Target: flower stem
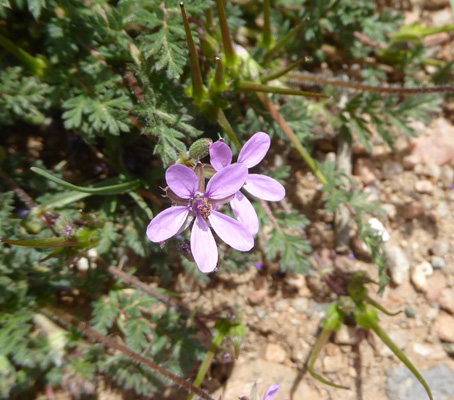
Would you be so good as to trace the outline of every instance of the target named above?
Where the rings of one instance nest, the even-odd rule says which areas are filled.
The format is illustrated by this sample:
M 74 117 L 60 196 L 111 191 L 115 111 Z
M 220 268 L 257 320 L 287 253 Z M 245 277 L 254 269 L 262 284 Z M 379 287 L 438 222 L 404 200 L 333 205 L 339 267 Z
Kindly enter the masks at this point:
M 399 359 L 413 374 L 416 378 L 422 385 L 426 391 L 430 399 L 430 400 L 434 400 L 430 389 L 428 385 L 420 373 L 402 351 L 398 347 L 386 333 L 377 323 L 378 317 L 369 318 L 370 309 L 365 309 L 368 310 L 364 314 L 367 319 L 365 326 L 368 329 L 372 329 L 375 333 L 390 349 Z M 361 325 L 360 321 L 357 325 Z M 355 318 L 357 321 L 358 323 L 358 318 Z
M 212 340 L 210 347 L 199 369 L 196 377 L 193 384 L 195 387 L 199 387 L 203 380 L 210 366 L 216 352 L 219 347 L 223 341 L 224 335 L 221 329 L 215 336 Z M 187 400 L 192 400 L 194 393 L 190 393 Z
M 270 0 L 264 0 L 263 8 L 264 20 L 264 24 L 263 31 L 261 37 L 260 44 L 267 50 L 269 50 L 273 43 L 273 39 L 271 31 L 270 12 Z
M 276 107 L 266 95 L 262 93 L 256 92 L 256 94 L 270 114 L 272 118 L 276 121 L 283 131 L 286 136 L 294 146 L 312 172 L 324 186 L 328 183 L 326 178 L 320 170 L 317 165 L 315 161 L 305 149 L 301 144 L 292 130 L 281 115 Z
M 308 92 L 278 87 L 274 87 L 260 84 L 252 82 L 245 81 L 240 83 L 236 86 L 240 89 L 246 91 L 262 92 L 267 93 L 272 93 L 284 95 L 293 95 L 306 97 L 319 98 L 329 98 L 330 96 L 325 95 L 318 93 Z
M 349 387 L 344 386 L 336 384 L 327 380 L 317 373 L 315 372 L 314 367 L 315 362 L 322 349 L 324 345 L 331 335 L 333 331 L 337 329 L 340 324 L 341 324 L 343 317 L 342 313 L 337 310 L 336 303 L 332 303 L 326 312 L 325 318 L 323 322 L 323 327 L 321 332 L 314 346 L 308 362 L 308 371 L 313 377 L 321 382 L 333 387 L 343 389 L 349 389 Z
M 193 97 L 196 103 L 200 103 L 203 98 L 204 89 L 203 87 L 201 71 L 199 62 L 197 52 L 188 21 L 185 10 L 183 2 L 180 2 L 180 6 L 185 30 L 189 54 L 190 56 L 190 66 L 193 89 Z
M 43 78 L 45 75 L 47 67 L 47 62 L 42 58 L 32 56 L 27 52 L 16 45 L 11 41 L 2 35 L 0 33 L 0 45 L 17 58 L 27 68 L 35 75 L 40 78 Z
M 223 45 L 225 53 L 226 59 L 226 67 L 232 67 L 235 65 L 236 57 L 236 53 L 234 52 L 232 43 L 230 38 L 230 34 L 227 22 L 224 6 L 222 0 L 216 0 L 216 3 L 218 14 L 221 30 Z
M 352 89 L 355 90 L 382 93 L 398 94 L 435 93 L 447 93 L 454 92 L 454 86 L 439 86 L 419 87 L 411 88 L 390 86 L 392 87 L 383 87 L 366 84 L 358 82 L 346 81 L 321 75 L 312 74 L 307 72 L 291 71 L 286 76 L 289 80 L 304 83 L 319 85 L 328 85 Z
M 217 112 L 217 121 L 224 131 L 232 141 L 239 151 L 240 151 L 242 146 L 241 145 L 236 135 L 221 108 Z

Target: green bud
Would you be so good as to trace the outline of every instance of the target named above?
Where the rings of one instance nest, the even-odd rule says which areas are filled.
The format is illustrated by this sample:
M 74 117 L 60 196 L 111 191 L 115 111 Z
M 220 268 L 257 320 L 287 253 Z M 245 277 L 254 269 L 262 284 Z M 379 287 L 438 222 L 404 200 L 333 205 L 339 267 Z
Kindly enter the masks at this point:
M 209 149 L 212 144 L 213 143 L 211 139 L 207 139 L 203 138 L 205 139 L 200 139 L 193 143 L 189 149 L 189 156 L 194 159 L 198 160 L 203 158 L 209 154 Z

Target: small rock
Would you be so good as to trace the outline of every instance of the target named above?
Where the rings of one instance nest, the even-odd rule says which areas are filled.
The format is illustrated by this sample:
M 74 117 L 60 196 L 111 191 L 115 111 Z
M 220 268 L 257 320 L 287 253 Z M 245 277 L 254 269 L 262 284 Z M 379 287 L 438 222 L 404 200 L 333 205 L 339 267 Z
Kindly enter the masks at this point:
M 374 171 L 375 169 L 374 163 L 370 159 L 362 158 L 358 158 L 355 163 L 353 170 L 353 175 L 359 176 L 361 180 L 366 186 L 371 184 L 377 180 L 377 177 Z
M 403 158 L 402 163 L 403 167 L 408 170 L 414 169 L 416 165 L 417 165 L 419 161 L 419 157 L 415 155 L 408 155 Z
M 293 299 L 292 305 L 294 309 L 300 313 L 305 313 L 309 308 L 309 302 L 307 298 L 298 298 L 294 300 Z
M 286 352 L 283 348 L 283 347 L 278 344 L 273 343 L 269 343 L 266 347 L 265 354 L 265 359 L 268 361 L 276 363 L 281 363 L 285 361 L 286 357 Z
M 409 318 L 415 318 L 416 314 L 416 310 L 414 308 L 410 307 L 406 307 L 405 310 L 405 315 Z
M 431 259 L 431 264 L 434 269 L 442 269 L 445 265 L 445 260 L 441 257 L 436 256 L 432 256 Z
M 447 289 L 442 290 L 440 295 L 437 299 L 439 303 L 441 308 L 445 310 L 451 314 L 454 314 L 454 289 L 449 289 L 445 288 Z
M 359 343 L 363 337 L 360 330 L 355 327 L 349 326 L 343 324 L 339 330 L 334 332 L 334 343 L 342 345 L 355 345 Z
M 382 170 L 383 177 L 386 179 L 391 179 L 395 177 L 395 175 L 402 173 L 404 169 L 401 163 L 399 162 L 387 160 L 383 163 Z
M 432 177 L 437 180 L 440 178 L 441 174 L 441 170 L 442 170 L 440 166 L 436 164 L 430 164 L 427 166 L 428 174 L 428 175 Z
M 265 289 L 259 289 L 261 290 L 256 290 L 248 294 L 248 298 L 249 302 L 253 305 L 257 305 L 263 303 L 263 301 L 265 298 L 267 294 L 267 290 Z
M 402 215 L 404 219 L 409 220 L 415 219 L 423 216 L 425 213 L 424 205 L 419 203 L 411 203 L 406 205 L 402 211 Z
M 333 356 L 325 355 L 322 362 L 322 368 L 324 373 L 333 373 L 345 368 L 345 363 L 344 363 L 342 354 L 338 354 Z
M 432 328 L 433 334 L 439 337 L 440 340 L 451 343 L 454 343 L 454 318 L 447 314 L 440 314 L 436 320 Z
M 423 387 L 413 374 L 404 366 L 391 369 L 386 371 L 387 378 L 386 383 L 386 392 L 388 399 L 399 400 L 422 400 L 428 399 L 427 393 Z M 427 370 L 420 372 L 430 388 L 434 399 L 441 400 L 452 400 L 452 395 L 454 392 L 454 374 L 447 365 L 438 365 Z
M 385 245 L 385 254 L 392 281 L 397 285 L 401 285 L 408 277 L 409 275 L 410 265 L 408 259 L 404 251 L 400 247 L 391 245 Z
M 396 218 L 397 214 L 397 210 L 395 205 L 393 204 L 385 203 L 380 206 L 385 212 L 387 216 L 390 220 L 394 220 Z
M 431 181 L 427 180 L 420 180 L 415 183 L 415 190 L 420 193 L 431 193 L 433 190 L 433 185 Z
M 449 206 L 448 205 L 445 201 L 440 201 L 438 204 L 437 208 L 436 213 L 439 218 L 443 218 L 449 215 L 451 211 Z
M 388 232 L 380 221 L 376 218 L 370 218 L 368 222 L 372 229 L 376 230 L 378 235 L 382 237 L 383 242 L 387 242 L 390 238 L 390 236 Z
M 441 257 L 445 256 L 449 251 L 449 242 L 446 240 L 442 239 L 438 240 L 433 244 L 429 250 L 431 254 Z
M 424 262 L 414 267 L 411 273 L 411 280 L 413 284 L 417 290 L 425 292 L 427 289 L 427 277 L 433 273 L 433 269 L 431 264 L 427 262 Z
M 443 348 L 440 344 L 433 344 L 435 345 L 426 344 L 414 343 L 413 348 L 414 352 L 425 357 L 427 357 L 427 359 L 435 360 L 439 360 L 445 358 L 445 352 Z
M 442 347 L 447 354 L 451 356 L 453 356 L 454 354 L 454 343 L 442 343 Z
M 447 281 L 445 276 L 440 270 L 436 270 L 427 280 L 427 288 L 425 292 L 426 298 L 430 301 L 437 301 L 442 292 L 447 286 Z
M 441 172 L 440 179 L 443 184 L 445 188 L 447 188 L 454 183 L 454 169 L 448 165 L 444 165 L 441 170 Z

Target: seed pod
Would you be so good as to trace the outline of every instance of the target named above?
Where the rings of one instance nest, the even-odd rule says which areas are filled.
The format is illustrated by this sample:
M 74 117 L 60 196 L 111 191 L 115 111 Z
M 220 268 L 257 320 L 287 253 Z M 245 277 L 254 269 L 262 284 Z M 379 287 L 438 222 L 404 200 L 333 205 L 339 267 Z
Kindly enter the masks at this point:
M 213 143 L 211 139 L 209 139 L 203 138 L 198 140 L 192 144 L 189 150 L 189 156 L 194 159 L 199 160 L 203 158 L 209 154 L 209 149 L 212 144 Z

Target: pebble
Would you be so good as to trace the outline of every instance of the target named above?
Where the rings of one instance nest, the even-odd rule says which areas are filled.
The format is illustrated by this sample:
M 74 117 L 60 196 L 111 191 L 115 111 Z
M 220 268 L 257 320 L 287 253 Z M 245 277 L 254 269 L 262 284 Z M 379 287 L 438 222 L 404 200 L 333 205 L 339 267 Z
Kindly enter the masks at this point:
M 385 388 L 388 399 L 393 400 L 427 400 L 428 398 L 426 391 L 421 384 L 405 366 L 387 370 L 386 375 L 387 375 L 386 386 Z M 423 371 L 419 371 L 431 389 L 434 399 L 441 400 L 452 400 L 452 395 L 454 392 L 454 372 L 446 365 L 438 365 Z
M 294 309 L 300 313 L 305 313 L 309 308 L 309 300 L 306 298 L 298 298 L 294 300 L 293 299 L 292 305 Z
M 415 219 L 420 217 L 424 215 L 425 213 L 424 205 L 419 203 L 410 203 L 405 206 L 402 211 L 402 215 L 404 219 L 409 220 Z
M 441 359 L 445 356 L 443 347 L 439 344 L 432 345 L 428 344 L 414 343 L 413 346 L 413 351 L 418 354 L 429 359 Z
M 416 310 L 414 308 L 410 307 L 406 307 L 405 310 L 405 315 L 409 318 L 415 318 L 416 316 Z
M 447 289 L 442 290 L 440 296 L 438 297 L 438 301 L 440 305 L 441 308 L 454 315 L 454 289 L 450 289 L 446 288 Z
M 395 175 L 402 173 L 404 169 L 401 163 L 399 162 L 387 160 L 383 163 L 382 170 L 382 174 L 385 179 L 391 179 L 395 177 Z
M 253 305 L 257 305 L 263 303 L 264 300 L 267 295 L 267 290 L 265 289 L 259 289 L 261 290 L 256 290 L 251 292 L 248 294 L 248 298 L 249 302 Z
M 430 302 L 437 301 L 440 296 L 442 292 L 447 286 L 447 281 L 445 276 L 440 270 L 436 270 L 427 280 L 427 288 L 425 291 L 425 296 Z
M 454 343 L 454 318 L 447 314 L 440 314 L 437 318 L 433 326 L 432 325 L 432 330 L 433 334 L 437 336 L 440 340 L 451 343 Z
M 442 257 L 436 256 L 432 256 L 431 259 L 431 264 L 434 269 L 441 269 L 445 266 L 446 262 L 445 261 Z
M 415 190 L 419 193 L 431 193 L 433 190 L 433 185 L 431 181 L 427 180 L 420 180 L 415 183 Z
M 410 264 L 406 255 L 404 251 L 400 247 L 392 245 L 385 245 L 384 249 L 388 267 L 390 272 L 391 278 L 394 284 L 400 285 L 409 277 Z
M 443 218 L 449 215 L 451 211 L 449 206 L 448 205 L 445 201 L 440 201 L 438 204 L 436 212 L 438 217 Z
M 444 165 L 441 170 L 440 179 L 443 184 L 445 188 L 447 188 L 454 183 L 454 169 L 448 165 Z
M 278 344 L 273 343 L 269 343 L 266 347 L 265 354 L 265 359 L 268 361 L 276 363 L 281 363 L 285 361 L 286 357 L 286 352 L 283 347 Z
M 436 179 L 437 180 L 440 178 L 441 174 L 441 168 L 439 165 L 435 164 L 429 164 L 427 167 L 428 175 Z
M 431 275 L 433 271 L 432 265 L 428 262 L 423 262 L 412 269 L 411 274 L 411 281 L 417 290 L 425 292 L 427 289 L 427 277 Z
M 360 179 L 365 186 L 369 185 L 373 183 L 378 179 L 374 171 L 375 167 L 374 163 L 369 159 L 365 158 L 358 158 L 354 165 L 353 171 L 353 175 L 359 176 Z
M 408 155 L 403 158 L 402 163 L 403 167 L 408 170 L 414 169 L 416 165 L 417 165 L 419 161 L 419 157 L 418 157 L 415 155 Z
M 360 332 L 355 328 L 357 327 L 349 326 L 343 324 L 339 330 L 335 331 L 333 340 L 335 344 L 346 345 L 355 345 L 359 343 L 362 338 Z
M 394 220 L 396 218 L 397 214 L 397 209 L 395 205 L 394 204 L 386 203 L 380 206 L 385 212 L 387 216 L 390 220 Z
M 322 368 L 324 373 L 333 373 L 338 371 L 346 367 L 345 363 L 344 363 L 342 354 L 338 354 L 333 356 L 325 355 L 322 362 Z
M 430 253 L 436 256 L 442 257 L 446 255 L 449 251 L 449 243 L 447 240 L 441 239 L 435 242 L 429 249 Z

